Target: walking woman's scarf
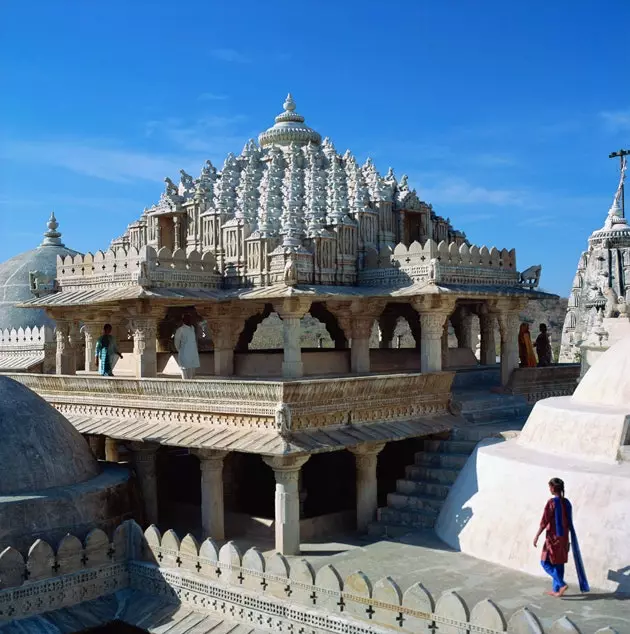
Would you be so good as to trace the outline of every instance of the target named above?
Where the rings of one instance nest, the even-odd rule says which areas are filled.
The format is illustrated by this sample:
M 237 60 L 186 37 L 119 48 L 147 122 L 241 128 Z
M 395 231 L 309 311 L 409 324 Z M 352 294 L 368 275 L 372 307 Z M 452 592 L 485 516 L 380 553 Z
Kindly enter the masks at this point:
M 573 556 L 578 578 L 580 591 L 583 592 L 589 592 L 590 590 L 583 563 L 577 538 L 572 519 L 572 507 L 570 501 L 563 498 L 554 497 L 554 505 L 556 529 L 556 533 L 559 537 L 564 535 L 564 531 L 562 513 L 562 504 L 564 500 L 566 513 L 571 539 L 571 544 L 573 552 Z

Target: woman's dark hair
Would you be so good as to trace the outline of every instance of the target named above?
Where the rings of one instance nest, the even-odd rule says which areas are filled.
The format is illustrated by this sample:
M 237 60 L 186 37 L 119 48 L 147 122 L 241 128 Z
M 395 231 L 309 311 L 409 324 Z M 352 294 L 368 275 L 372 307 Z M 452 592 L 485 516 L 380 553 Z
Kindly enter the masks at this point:
M 189 313 L 185 313 L 182 318 L 183 323 L 188 326 L 192 326 L 192 318 L 190 314 Z
M 542 332 L 546 332 L 547 330 L 547 325 L 545 323 L 541 323 L 539 327 L 540 331 Z
M 111 332 L 112 328 L 111 324 L 107 323 L 106 323 L 103 328 L 103 331 L 107 333 L 110 332 Z
M 549 486 L 550 486 L 554 494 L 564 498 L 564 481 L 559 478 L 552 478 L 549 482 Z

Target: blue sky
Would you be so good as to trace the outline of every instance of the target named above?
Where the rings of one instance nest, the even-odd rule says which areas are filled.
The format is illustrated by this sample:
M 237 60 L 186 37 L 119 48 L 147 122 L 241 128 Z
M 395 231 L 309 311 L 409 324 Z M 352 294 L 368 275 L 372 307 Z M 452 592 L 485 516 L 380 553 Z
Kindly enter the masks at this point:
M 309 125 L 333 140 L 339 152 L 349 148 L 361 161 L 371 155 L 382 174 L 391 165 L 399 177 L 406 172 L 419 195 L 477 244 L 517 249 L 518 268 L 543 263 L 542 287 L 566 296 L 579 255 L 590 232 L 602 225 L 616 187 L 618 165 L 606 157 L 613 150 L 630 146 L 630 74 L 627 38 L 630 27 L 630 3 L 626 0 L 531 0 L 519 2 L 451 0 L 277 2 L 273 0 L 243 0 L 239 2 L 114 0 L 106 2 L 11 0 L 4 4 L 0 38 L 0 230 L 0 261 L 39 244 L 50 209 L 56 211 L 67 245 L 82 251 L 103 248 L 160 195 L 166 174 L 175 179 L 181 166 L 196 177 L 206 157 L 220 166 L 227 151 L 239 152 L 247 139 L 270 126 L 289 90 Z

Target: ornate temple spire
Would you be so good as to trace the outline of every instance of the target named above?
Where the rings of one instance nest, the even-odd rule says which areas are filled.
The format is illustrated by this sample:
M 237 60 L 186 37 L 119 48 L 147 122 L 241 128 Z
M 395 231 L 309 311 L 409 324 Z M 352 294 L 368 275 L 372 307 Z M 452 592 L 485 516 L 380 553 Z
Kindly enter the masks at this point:
M 604 227 L 606 229 L 611 229 L 622 226 L 625 228 L 627 221 L 623 213 L 622 199 L 623 195 L 625 178 L 627 167 L 627 159 L 622 157 L 620 176 L 619 184 L 614 196 L 612 205 L 609 210 L 607 218 Z
M 240 158 L 244 169 L 240 172 L 240 179 L 236 191 L 236 198 L 237 204 L 235 217 L 243 219 L 249 223 L 253 223 L 257 220 L 258 204 L 260 195 L 259 188 L 263 173 L 263 166 L 260 160 L 260 151 L 254 142 L 250 141 L 245 147 Z
M 267 161 L 267 165 L 259 188 L 260 194 L 259 219 L 259 230 L 262 236 L 266 237 L 278 235 L 283 201 L 283 189 L 284 162 L 282 151 L 277 147 L 272 146 L 268 152 Z
M 259 143 L 262 148 L 269 146 L 273 144 L 285 146 L 295 142 L 302 147 L 310 142 L 318 144 L 321 142 L 321 137 L 317 132 L 306 126 L 304 117 L 296 112 L 296 105 L 290 92 L 283 105 L 284 111 L 275 118 L 275 124 L 270 128 L 259 135 Z
M 48 230 L 44 233 L 44 238 L 40 246 L 58 246 L 62 247 L 65 246 L 61 240 L 61 233 L 57 231 L 59 224 L 55 217 L 54 212 L 51 212 L 50 218 L 47 223 Z
M 236 186 L 238 185 L 240 174 L 240 165 L 232 153 L 229 153 L 226 158 L 218 181 L 215 187 L 215 195 L 214 208 L 233 216 L 236 204 Z
M 300 148 L 296 143 L 292 143 L 286 151 L 285 156 L 287 163 L 283 185 L 283 207 L 281 233 L 283 237 L 283 247 L 296 247 L 301 245 L 301 239 L 304 235 L 303 216 L 302 211 L 304 188 L 304 172 L 301 168 L 303 157 Z
M 305 216 L 307 224 L 306 233 L 307 237 L 315 237 L 322 234 L 325 231 L 327 194 L 326 189 L 326 174 L 323 168 L 325 159 L 320 146 L 309 143 L 305 150 L 307 162 L 305 173 Z

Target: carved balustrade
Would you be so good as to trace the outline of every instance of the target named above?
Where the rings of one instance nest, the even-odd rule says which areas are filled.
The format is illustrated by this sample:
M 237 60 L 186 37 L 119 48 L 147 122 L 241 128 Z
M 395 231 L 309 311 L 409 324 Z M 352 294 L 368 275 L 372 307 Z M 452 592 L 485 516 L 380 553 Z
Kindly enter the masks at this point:
M 544 629 L 534 612 L 523 606 L 508 617 L 490 597 L 469 605 L 457 592 L 447 591 L 436 597 L 418 581 L 404 588 L 391 577 L 373 579 L 359 570 L 344 578 L 332 564 L 316 569 L 305 559 L 287 558 L 277 553 L 264 556 L 255 546 L 242 553 L 236 543 L 228 542 L 221 546 L 209 538 L 199 544 L 193 536 L 187 535 L 181 540 L 172 529 L 161 534 L 154 525 L 144 531 L 132 520 L 117 527 L 111 540 L 99 529 L 92 530 L 83 541 L 68 533 L 55 547 L 40 539 L 33 543 L 26 557 L 16 549 L 7 546 L 0 554 L 0 623 L 37 617 L 39 627 L 46 622 L 47 613 L 107 596 L 120 608 L 111 613 L 119 618 L 134 614 L 133 604 L 159 597 L 162 607 L 154 625 L 163 618 L 168 605 L 211 614 L 250 626 L 263 625 L 272 632 L 314 628 L 319 632 L 350 632 L 354 634 L 395 631 L 411 633 L 441 631 L 447 632 L 544 634 Z M 548 633 L 585 634 L 593 629 L 581 630 L 566 615 L 554 620 Z M 117 603 L 116 593 L 125 588 L 124 605 Z M 139 610 L 145 628 L 151 626 L 145 610 Z M 596 634 L 617 634 L 609 627 L 597 630 Z

